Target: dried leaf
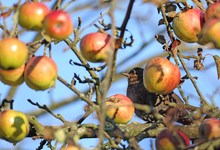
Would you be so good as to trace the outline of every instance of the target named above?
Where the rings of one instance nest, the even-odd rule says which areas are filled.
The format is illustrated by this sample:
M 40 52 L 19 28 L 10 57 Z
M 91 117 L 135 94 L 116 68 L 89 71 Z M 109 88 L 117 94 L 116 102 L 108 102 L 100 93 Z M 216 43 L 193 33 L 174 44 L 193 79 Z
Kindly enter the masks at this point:
M 173 4 L 169 4 L 165 6 L 166 10 L 166 13 L 174 11 L 175 12 L 177 7 L 175 7 L 177 6 Z
M 117 38 L 115 41 L 115 49 L 117 49 L 122 48 L 123 38 Z
M 161 7 L 157 7 L 158 15 L 161 11 Z
M 181 41 L 177 39 L 173 41 L 171 45 L 171 51 L 172 51 L 178 46 L 181 44 Z
M 166 43 L 166 41 L 163 35 L 155 35 L 156 40 L 161 44 L 162 44 L 162 45 Z
M 166 18 L 169 24 L 170 23 L 173 21 L 173 17 L 167 16 L 166 17 Z M 159 26 L 165 24 L 165 22 L 163 18 L 159 20 L 158 25 Z
M 204 65 L 202 63 L 200 59 L 196 59 L 195 61 L 194 59 L 194 67 L 196 70 L 200 70 L 204 69 Z
M 160 19 L 158 23 L 158 26 L 164 24 L 165 24 L 164 19 Z
M 6 18 L 11 15 L 11 13 L 14 11 L 10 10 L 9 11 L 1 13 L 1 17 Z
M 219 78 L 220 80 L 220 57 L 218 55 L 214 55 L 213 58 L 214 58 L 217 69 L 218 80 Z
M 177 51 L 176 47 L 180 45 L 181 43 L 181 41 L 177 39 L 173 41 L 170 46 L 170 50 L 172 53 L 174 57 L 174 59 L 175 57 L 176 59 Z

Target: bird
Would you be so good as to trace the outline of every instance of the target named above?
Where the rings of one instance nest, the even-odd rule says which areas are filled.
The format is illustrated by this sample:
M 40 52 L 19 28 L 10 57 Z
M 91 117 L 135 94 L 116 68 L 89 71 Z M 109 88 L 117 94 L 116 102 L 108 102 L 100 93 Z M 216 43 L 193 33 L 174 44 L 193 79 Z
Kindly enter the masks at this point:
M 155 93 L 151 93 L 144 87 L 143 80 L 143 73 L 144 69 L 139 67 L 136 67 L 132 69 L 127 73 L 120 73 L 129 79 L 128 80 L 128 84 L 126 94 L 127 98 L 128 97 L 136 104 L 148 105 L 151 109 L 151 112 L 147 112 L 139 109 L 135 109 L 135 114 L 140 118 L 145 121 L 150 122 L 155 122 L 158 120 L 155 116 L 155 114 L 159 114 L 158 113 L 166 118 L 168 122 L 172 122 L 175 121 L 186 125 L 187 124 L 191 124 L 192 122 L 193 121 L 185 116 L 189 116 L 190 113 L 187 109 L 186 111 L 184 103 L 182 100 L 176 93 L 172 92 L 171 93 L 166 95 L 162 95 Z

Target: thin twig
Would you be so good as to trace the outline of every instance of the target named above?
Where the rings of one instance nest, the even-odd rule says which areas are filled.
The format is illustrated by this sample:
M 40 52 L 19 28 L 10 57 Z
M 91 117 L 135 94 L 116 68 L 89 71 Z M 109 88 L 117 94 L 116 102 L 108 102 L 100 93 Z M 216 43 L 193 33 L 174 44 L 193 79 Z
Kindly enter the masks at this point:
M 202 1 L 196 0 L 192 0 L 192 2 L 194 2 L 204 13 L 206 11 L 202 3 L 200 2 Z
M 34 102 L 30 99 L 26 100 L 33 105 L 39 107 L 39 108 L 44 110 L 51 114 L 53 116 L 58 119 L 64 123 L 68 122 L 62 117 L 63 116 L 59 114 L 55 114 L 45 105 L 41 105 L 37 102 Z
M 0 107 L 0 111 L 2 107 L 3 108 L 7 107 L 7 104 L 9 104 L 10 109 L 13 109 L 13 106 L 14 100 L 3 99 L 1 104 Z
M 178 51 L 177 50 L 177 55 L 183 67 L 183 68 L 187 74 L 187 75 L 191 81 L 195 88 L 200 98 L 202 106 L 206 106 L 210 107 L 210 105 L 205 99 L 199 88 L 196 83 L 194 78 L 193 78 L 191 74 L 188 70 L 184 61 L 182 58 L 182 56 L 180 52 Z
M 1 23 L 0 26 L 0 27 L 4 32 L 5 33 L 8 35 L 10 34 L 10 31 L 5 28 L 5 25 L 4 27 Z
M 94 109 L 91 109 L 87 111 L 86 112 L 77 122 L 77 124 L 81 124 L 90 114 L 94 112 Z
M 126 15 L 120 28 L 121 29 L 120 38 L 123 39 L 124 37 L 124 33 L 125 33 L 128 21 L 129 21 L 132 10 L 135 0 L 130 0 L 127 10 Z
M 44 146 L 47 142 L 47 140 L 42 140 L 40 143 L 39 147 L 35 149 L 38 150 L 42 150 Z
M 69 62 L 72 66 L 72 64 L 83 67 L 87 70 L 91 70 L 100 72 L 101 71 L 106 67 L 106 64 L 103 65 L 98 67 L 93 68 L 95 67 L 90 67 L 90 65 L 88 64 L 84 65 L 76 62 L 73 62 L 73 60 L 70 60 Z
M 161 9 L 162 16 L 164 20 L 164 22 L 166 26 L 167 32 L 171 40 L 171 42 L 173 42 L 175 38 L 174 37 L 171 26 L 170 25 L 168 21 L 166 16 L 164 3 L 162 3 L 160 7 Z
M 62 78 L 63 77 L 58 76 L 58 80 L 71 90 L 78 95 L 79 99 L 80 98 L 91 106 L 95 107 L 96 106 L 95 103 L 94 103 L 89 99 L 85 96 L 86 95 L 82 93 L 76 89 L 73 85 L 68 83 L 67 81 Z

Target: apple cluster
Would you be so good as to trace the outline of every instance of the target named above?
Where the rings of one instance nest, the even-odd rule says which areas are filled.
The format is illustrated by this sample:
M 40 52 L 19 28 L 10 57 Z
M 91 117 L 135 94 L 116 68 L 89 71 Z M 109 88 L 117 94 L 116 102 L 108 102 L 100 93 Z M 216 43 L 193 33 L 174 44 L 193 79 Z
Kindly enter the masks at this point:
M 50 58 L 46 56 L 36 56 L 27 61 L 28 53 L 28 49 L 24 43 L 18 39 L 16 38 L 5 38 L 0 41 L 0 81 L 1 81 L 5 84 L 12 86 L 17 86 L 21 84 L 25 81 L 30 88 L 37 90 L 44 90 L 49 88 L 54 85 L 57 77 L 58 72 L 57 69 L 55 62 Z
M 56 64 L 51 57 L 43 56 L 38 56 L 28 57 L 28 49 L 25 43 L 14 37 L 9 37 L 0 40 L 0 81 L 11 86 L 17 86 L 25 82 L 31 89 L 38 90 L 45 90 L 55 85 L 58 75 L 58 70 Z M 197 42 L 202 45 L 212 42 L 216 48 L 220 48 L 220 34 L 217 33 L 220 31 L 220 1 L 209 5 L 205 13 L 198 9 L 188 9 L 177 14 L 172 21 L 173 30 L 177 37 L 186 42 L 191 43 Z M 63 10 L 50 10 L 44 3 L 38 2 L 25 2 L 20 8 L 18 18 L 19 25 L 27 30 L 41 31 L 43 35 L 49 36 L 52 39 L 59 40 L 63 40 L 70 36 L 73 31 L 73 23 L 68 13 Z M 154 57 L 146 63 L 143 74 L 143 84 L 147 91 L 158 94 L 167 95 L 171 93 L 180 83 L 181 75 L 179 68 L 166 58 L 160 57 Z M 87 34 L 80 41 L 80 51 L 83 57 L 88 61 L 95 63 L 104 62 L 108 62 L 108 59 L 112 57 L 115 51 L 115 39 L 110 35 L 101 31 Z M 29 132 L 29 124 L 26 115 L 20 112 L 13 110 L 5 110 L 0 112 L 0 138 L 1 138 L 13 143 L 17 143 L 27 136 Z M 117 94 L 108 98 L 104 103 L 106 110 L 106 116 L 118 124 L 127 124 L 132 118 L 135 111 L 134 104 L 130 98 L 122 94 Z M 190 145 L 190 138 L 184 133 L 175 129 L 165 129 L 156 136 L 156 149 L 163 150 L 167 149 L 172 150 L 180 149 Z M 199 134 L 201 139 L 210 140 L 220 137 L 220 120 L 212 118 L 204 120 L 199 127 Z M 78 149 L 77 147 L 70 145 L 60 149 L 64 150 Z
M 219 35 L 220 27 L 220 2 L 216 1 L 215 3 L 209 4 L 207 8 L 204 12 L 197 8 L 189 8 L 180 12 L 176 14 L 172 21 L 172 27 L 175 34 L 179 39 L 185 42 L 190 43 L 197 43 L 201 45 L 212 44 L 215 48 L 220 49 L 220 33 Z M 177 67 L 175 70 L 176 66 L 172 66 L 172 72 L 169 71 L 170 67 L 168 67 L 164 64 L 171 64 L 165 62 L 169 60 L 163 61 L 158 58 L 153 58 L 145 65 L 144 76 L 144 85 L 147 90 L 151 92 L 162 94 L 167 94 L 175 88 L 178 84 L 180 80 L 180 74 Z M 169 150 L 186 149 L 190 149 L 190 140 L 188 136 L 184 133 L 180 131 L 173 128 L 172 129 L 168 128 L 159 133 L 156 137 L 156 141 L 155 143 L 157 150 Z M 220 135 L 220 122 L 219 118 L 208 118 L 201 122 L 198 129 L 199 141 L 204 143 L 210 141 L 214 143 L 216 139 L 219 139 Z M 170 72 L 171 79 L 166 78 L 167 71 Z M 220 147 L 213 144 L 214 145 L 213 149 L 219 149 Z M 171 80 L 174 80 L 177 79 L 177 81 L 168 82 Z M 166 80 L 166 84 L 158 84 L 165 82 Z
M 12 86 L 17 86 L 21 84 L 25 81 L 27 85 L 31 88 L 35 90 L 44 90 L 54 86 L 56 80 L 58 75 L 57 67 L 54 61 L 50 58 L 46 56 L 36 56 L 32 58 L 28 58 L 28 49 L 25 44 L 17 38 L 13 37 L 8 37 L 0 40 L 0 80 L 5 84 Z M 68 13 L 61 9 L 55 10 L 50 10 L 44 3 L 40 2 L 26 2 L 21 6 L 20 6 L 18 18 L 18 22 L 20 26 L 28 30 L 40 31 L 43 35 L 51 38 L 57 40 L 63 40 L 67 38 L 73 31 L 73 24 L 71 19 Z
M 51 38 L 58 40 L 63 40 L 67 38 L 73 31 L 73 23 L 68 13 L 61 9 L 57 10 L 50 10 L 44 3 L 40 2 L 25 2 L 21 7 L 19 13 L 18 21 L 20 25 L 24 28 L 28 30 L 42 31 L 45 34 Z
M 35 56 L 31 58 L 28 58 L 28 49 L 24 43 L 18 39 L 13 37 L 11 38 L 6 38 L 0 41 L 0 80 L 5 84 L 12 86 L 17 86 L 25 82 L 31 88 L 35 90 L 45 90 L 55 85 L 58 74 L 56 63 L 50 58 L 46 56 Z M 20 26 L 28 30 L 40 31 L 48 36 L 57 40 L 62 40 L 68 37 L 73 31 L 73 24 L 69 15 L 69 14 L 62 10 L 50 10 L 44 3 L 40 2 L 25 2 L 20 8 L 18 18 L 18 22 Z M 93 32 L 95 33 L 90 33 L 84 36 L 80 42 L 80 48 L 82 56 L 87 60 L 91 62 L 106 62 L 113 54 L 115 49 L 114 46 L 114 40 L 109 34 L 102 32 Z M 110 97 L 105 103 L 107 108 L 106 115 L 117 123 L 126 123 L 130 121 L 134 113 L 134 107 L 132 101 L 126 96 L 121 94 L 117 94 Z
M 218 1 L 208 5 L 208 7 L 205 12 L 201 11 L 201 10 L 196 8 L 188 9 L 178 13 L 174 18 L 172 22 L 172 24 L 173 30 L 176 36 L 183 41 L 189 43 L 193 43 L 195 42 L 201 45 L 205 45 L 209 43 L 212 43 L 215 48 L 220 49 L 220 36 L 218 33 L 220 29 L 220 1 L 219 3 Z

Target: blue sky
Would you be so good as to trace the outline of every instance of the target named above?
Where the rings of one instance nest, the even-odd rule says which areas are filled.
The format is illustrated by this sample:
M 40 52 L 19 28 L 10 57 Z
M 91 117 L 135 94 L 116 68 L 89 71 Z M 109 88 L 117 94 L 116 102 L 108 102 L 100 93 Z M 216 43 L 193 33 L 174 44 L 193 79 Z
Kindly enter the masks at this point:
M 151 4 L 143 4 L 139 1 L 135 1 L 134 8 L 127 27 L 133 35 L 135 40 L 132 47 L 127 47 L 126 49 L 118 51 L 118 57 L 117 64 L 124 63 L 117 67 L 116 73 L 121 73 L 128 69 L 136 63 L 142 60 L 146 60 L 151 57 L 163 53 L 162 46 L 154 40 L 147 46 L 143 50 L 139 47 L 145 42 L 150 40 L 156 34 L 163 30 L 165 26 L 157 26 L 158 22 L 162 15 L 158 14 L 155 6 Z M 76 95 L 57 80 L 55 89 L 43 91 L 35 91 L 31 89 L 24 83 L 19 87 L 14 98 L 14 109 L 27 113 L 39 109 L 27 102 L 27 99 L 31 99 L 35 102 L 39 102 L 41 104 L 49 104 L 61 101 L 62 100 Z M 57 63 L 59 75 L 70 83 L 74 73 L 78 73 L 82 79 L 85 76 L 89 77 L 89 76 L 85 69 L 77 66 L 73 66 L 68 63 L 71 58 L 74 61 L 79 62 L 75 55 L 70 50 L 65 52 L 64 51 L 68 46 L 63 42 L 52 46 L 52 56 L 56 63 Z M 82 30 L 80 37 L 86 34 L 97 30 L 91 22 L 97 23 L 97 19 L 99 16 L 100 12 L 106 12 L 107 8 L 86 9 L 75 11 L 77 6 L 86 4 L 89 2 L 84 0 L 80 1 L 76 1 L 66 9 L 68 12 L 72 12 L 71 16 L 76 28 L 77 24 L 77 17 L 81 17 L 83 21 L 82 24 Z M 210 66 L 201 71 L 192 70 L 191 72 L 193 76 L 199 76 L 197 83 L 205 97 L 209 100 L 216 88 L 220 89 L 220 82 L 217 78 L 217 74 L 215 66 Z M 83 108 L 86 102 L 78 101 L 53 111 L 64 116 L 66 120 L 72 121 L 76 120 L 83 115 Z M 40 140 L 34 140 L 27 138 L 14 147 L 12 144 L 2 140 L 0 140 L 0 149 L 10 150 L 17 149 L 21 146 L 23 150 L 30 150 L 39 146 Z M 189 100 L 190 104 L 198 106 L 199 102 L 197 94 L 190 81 L 188 79 L 182 86 L 183 89 L 187 96 L 191 96 Z M 123 78 L 112 85 L 107 95 L 108 96 L 113 95 L 117 93 L 126 94 L 127 79 Z M 120 26 L 123 20 L 128 1 L 120 2 L 115 13 L 115 21 L 117 26 Z M 60 121 L 47 114 L 44 114 L 38 118 L 40 122 L 46 125 L 61 125 Z M 26 31 L 18 37 L 25 42 L 31 42 L 36 32 L 28 32 Z M 87 148 L 92 148 L 96 143 L 96 139 L 86 139 L 78 141 L 81 145 Z M 10 87 L 0 82 L 0 100 L 5 98 Z M 95 113 L 86 119 L 84 123 L 97 123 Z M 144 149 L 148 149 L 151 141 L 147 139 L 140 142 L 141 147 Z M 203 65 L 208 66 L 214 63 L 213 58 L 209 55 Z M 11 6 L 18 1 L 13 0 L 8 1 L 0 1 L 5 6 Z M 220 50 L 205 50 L 204 54 L 215 54 L 220 55 Z M 136 51 L 141 51 L 138 55 L 128 60 L 127 57 Z M 8 30 L 10 30 L 12 26 L 12 21 L 11 16 L 7 20 Z M 84 90 L 89 86 L 78 84 L 75 86 L 82 91 Z M 220 94 L 218 93 L 214 99 L 217 106 L 219 106 Z M 187 67 L 192 68 L 194 62 L 190 61 L 186 61 Z M 43 55 L 43 46 L 37 51 L 36 55 Z M 135 115 L 131 121 L 144 122 L 137 118 Z M 103 16 L 106 22 L 110 21 L 109 16 Z M 49 7 L 53 4 L 54 0 L 46 3 Z M 95 6 L 98 1 L 91 1 L 94 2 L 89 7 Z M 189 46 L 194 46 L 196 51 L 197 44 L 189 44 Z M 95 64 L 91 63 L 92 66 L 98 66 L 101 64 Z M 3 19 L 0 17 L 0 23 L 3 24 Z M 182 76 L 186 74 L 181 69 Z M 100 76 L 104 75 L 102 71 L 99 75 Z M 74 38 L 72 34 L 70 38 Z M 194 50 L 192 53 L 196 54 Z

